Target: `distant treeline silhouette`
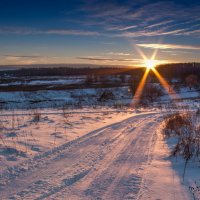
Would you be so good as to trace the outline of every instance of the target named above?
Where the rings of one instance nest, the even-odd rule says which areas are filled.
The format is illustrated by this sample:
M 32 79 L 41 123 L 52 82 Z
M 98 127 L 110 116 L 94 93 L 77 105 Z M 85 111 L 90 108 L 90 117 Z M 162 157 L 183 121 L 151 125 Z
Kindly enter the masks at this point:
M 110 75 L 127 74 L 128 75 L 139 76 L 139 77 L 144 73 L 145 69 L 146 68 L 124 67 L 104 67 L 94 68 L 86 67 L 82 68 L 64 67 L 40 67 L 42 68 L 36 67 L 38 68 L 23 68 L 12 70 L 8 70 L 0 71 L 0 76 L 4 76 L 5 75 L 19 77 L 30 76 L 72 76 L 87 75 L 85 76 L 91 75 L 95 75 L 99 76 Z M 165 64 L 158 66 L 157 65 L 157 69 L 163 77 L 170 79 L 173 78 L 178 78 L 183 79 L 190 74 L 195 74 L 200 80 L 200 63 L 177 63 L 175 64 Z
M 177 63 L 175 64 L 167 64 L 158 66 L 157 68 L 161 75 L 162 74 L 165 78 L 169 79 L 174 78 L 185 79 L 188 75 L 193 74 L 197 76 L 200 81 L 200 63 Z
M 102 75 L 121 74 L 130 74 L 134 72 L 140 72 L 141 70 L 142 69 L 127 67 L 102 67 L 94 68 L 86 67 L 82 68 L 64 67 L 44 67 L 38 68 L 40 67 L 36 68 L 19 68 L 21 69 L 10 70 L 0 71 L 0 75 L 4 75 L 21 76 L 68 76 L 87 75 Z

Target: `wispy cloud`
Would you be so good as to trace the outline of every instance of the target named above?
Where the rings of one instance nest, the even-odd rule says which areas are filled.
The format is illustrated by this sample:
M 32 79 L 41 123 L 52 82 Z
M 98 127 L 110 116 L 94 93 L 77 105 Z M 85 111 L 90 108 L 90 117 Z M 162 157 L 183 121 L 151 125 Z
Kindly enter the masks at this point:
M 137 46 L 146 48 L 155 49 L 176 49 L 191 50 L 200 50 L 200 46 L 185 45 L 169 44 L 137 44 Z
M 126 4 L 120 5 L 118 4 L 114 1 L 111 2 L 107 1 L 106 2 L 102 1 L 85 1 L 85 5 L 79 10 L 82 12 L 86 12 L 86 13 L 90 12 L 94 18 L 117 18 L 117 16 L 122 16 L 126 14 L 129 10 L 130 8 L 126 6 L 124 5 Z
M 27 24 L 27 20 L 22 20 L 21 27 L 17 27 L 19 23 L 13 23 L 10 27 L 0 26 L 0 34 L 4 41 L 4 35 L 15 38 L 14 34 L 26 37 L 27 44 L 22 43 L 17 52 L 22 52 L 23 55 L 12 55 L 12 48 L 8 51 L 11 42 L 5 40 L 8 44 L 4 53 L 5 54 L 1 59 L 36 62 L 49 60 L 54 61 L 53 57 L 48 57 L 37 55 L 39 51 L 35 50 L 36 55 L 25 55 L 33 52 L 35 46 L 30 50 L 23 53 L 25 46 L 29 43 L 36 42 L 32 38 L 37 37 L 38 44 L 41 41 L 49 47 L 55 44 L 51 50 L 46 51 L 50 54 L 55 50 L 58 54 L 59 50 L 63 55 L 63 49 L 60 45 L 63 40 L 64 36 L 78 36 L 73 38 L 68 46 L 73 47 L 65 52 L 70 52 L 72 62 L 76 62 L 81 60 L 96 61 L 106 61 L 115 63 L 122 62 L 141 62 L 137 59 L 133 59 L 132 53 L 124 52 L 123 51 L 130 48 L 126 46 L 134 43 L 143 48 L 167 50 L 171 50 L 173 55 L 177 49 L 181 55 L 186 50 L 191 53 L 195 50 L 197 54 L 200 49 L 200 46 L 190 45 L 188 44 L 195 44 L 199 45 L 200 29 L 200 4 L 187 3 L 187 7 L 183 2 L 175 1 L 160 1 L 142 0 L 138 1 L 126 0 L 122 1 L 116 0 L 107 1 L 95 0 L 90 1 L 86 0 L 81 0 L 81 3 L 75 3 L 72 10 L 70 8 L 67 14 L 61 14 L 50 23 L 51 18 L 47 19 L 47 23 L 42 22 L 38 26 L 34 23 Z M 79 45 L 76 39 L 80 36 L 84 36 L 84 42 L 92 42 L 91 48 L 85 47 L 89 55 L 93 55 L 93 52 L 98 52 L 102 46 L 104 53 L 99 53 L 103 56 L 90 56 L 78 57 L 75 59 L 77 52 L 83 51 L 82 44 L 82 40 Z M 58 43 L 54 42 L 42 41 L 43 36 L 47 38 L 55 36 Z M 178 37 L 178 44 L 158 44 L 164 41 L 167 43 L 174 43 Z M 69 60 L 62 58 L 58 58 L 57 62 L 63 61 Z M 182 42 L 189 45 L 181 45 Z M 5 55 L 11 53 L 11 55 Z M 135 53 L 134 48 L 133 53 Z
M 113 45 L 115 43 L 113 42 L 103 42 L 104 45 Z
M 124 31 L 132 29 L 138 27 L 135 25 L 127 26 L 123 26 L 119 25 L 121 26 L 108 26 L 107 25 L 106 30 L 110 31 L 114 30 L 119 31 Z
M 32 29 L 21 27 L 16 28 L 8 27 L 6 28 L 1 28 L 0 30 L 0 34 L 11 34 L 28 35 L 38 35 L 42 34 L 57 35 L 75 35 L 90 36 L 99 35 L 99 33 L 95 31 L 89 31 L 79 30 L 61 29 L 48 29 L 44 30 L 36 29 Z
M 105 53 L 109 55 L 120 56 L 127 56 L 132 55 L 130 53 L 118 52 L 107 52 L 109 53 Z
M 134 63 L 134 66 L 142 66 L 142 68 L 145 64 L 144 59 L 125 59 L 111 58 L 95 56 L 90 56 L 86 57 L 77 57 L 77 59 L 91 61 L 96 61 L 104 63 L 105 62 L 120 62 L 117 64 L 124 63 L 128 65 L 133 65 Z M 156 63 L 159 64 L 174 63 L 178 61 L 170 60 L 155 60 Z
M 146 36 L 144 37 L 160 36 L 175 35 L 179 35 L 187 29 L 179 29 L 170 31 L 166 31 L 162 29 L 159 30 L 151 31 L 146 30 L 131 32 L 125 32 L 121 34 L 116 35 L 116 36 L 121 37 L 133 38 L 136 37 L 142 37 Z
M 77 30 L 64 30 L 66 29 L 62 30 L 58 30 L 54 29 L 52 30 L 50 30 L 38 31 L 38 33 L 50 34 L 61 35 L 79 35 L 88 36 L 99 35 L 99 33 L 95 31 L 91 31 Z
M 1 59 L 2 64 L 3 63 L 10 64 L 20 64 L 25 65 L 41 63 L 46 64 L 50 61 L 53 63 L 58 61 L 56 60 L 60 57 L 53 56 L 49 56 L 35 55 L 23 55 L 7 54 L 3 54 L 5 55 L 0 55 Z
M 95 1 L 95 3 L 87 3 L 85 10 L 90 17 L 93 21 L 93 25 L 95 26 L 95 22 L 105 22 L 98 26 L 106 31 L 108 36 L 112 36 L 133 37 L 139 37 L 146 36 L 150 37 L 159 36 L 188 35 L 199 36 L 200 34 L 197 24 L 199 23 L 200 15 L 199 11 L 200 7 L 199 5 L 191 5 L 186 7 L 185 5 L 176 2 L 164 1 L 154 2 L 146 0 L 139 3 L 135 1 L 132 1 L 127 4 L 125 2 L 123 5 L 114 0 L 112 3 Z M 185 24 L 192 24 L 187 29 L 185 28 Z
M 188 54 L 192 52 L 190 50 L 186 50 L 178 49 L 180 50 L 174 49 L 167 50 L 169 49 L 166 50 L 164 49 L 159 52 L 170 54 L 172 54 L 176 53 L 177 55 L 180 54 Z
M 5 57 L 21 58 L 48 58 L 51 56 L 46 56 L 32 55 L 18 55 L 7 54 L 3 55 L 0 55 L 0 56 Z
M 66 35 L 89 36 L 123 37 L 127 38 L 140 37 L 173 36 L 181 35 L 188 36 L 200 36 L 199 21 L 200 18 L 199 5 L 194 6 L 184 7 L 182 5 L 171 2 L 157 2 L 153 3 L 145 0 L 142 4 L 132 3 L 120 5 L 115 2 L 117 1 L 107 2 L 94 1 L 96 3 L 86 2 L 86 6 L 79 10 L 79 14 L 83 19 L 74 20 L 68 21 L 68 26 L 72 28 L 64 29 L 58 29 L 53 26 L 48 29 L 31 28 L 21 27 L 0 27 L 0 34 L 6 34 L 35 35 Z M 74 29 L 71 27 L 78 27 L 78 29 Z M 187 24 L 187 29 L 185 25 L 185 24 Z
M 167 21 L 157 22 L 159 23 L 154 23 L 150 25 L 149 25 L 145 28 L 150 28 L 159 27 L 163 25 L 167 26 L 165 25 L 168 24 L 172 22 L 174 22 L 174 20 L 165 20 Z
M 195 35 L 199 36 L 200 34 L 200 29 L 196 29 L 198 30 L 194 30 L 188 31 L 182 34 L 185 35 Z
M 87 57 L 77 57 L 77 59 L 85 60 L 94 61 L 113 61 L 128 62 L 137 62 L 141 60 L 139 59 L 130 59 L 116 58 L 101 57 L 93 56 L 89 57 L 89 56 Z
M 126 26 L 118 29 L 121 31 L 123 31 L 135 28 L 138 26 L 135 25 L 131 25 L 133 26 Z

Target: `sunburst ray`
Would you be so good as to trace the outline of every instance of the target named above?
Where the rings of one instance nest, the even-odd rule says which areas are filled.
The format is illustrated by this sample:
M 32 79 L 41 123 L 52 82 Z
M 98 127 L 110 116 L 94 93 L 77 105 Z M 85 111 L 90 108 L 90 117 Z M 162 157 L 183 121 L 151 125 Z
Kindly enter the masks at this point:
M 146 70 L 136 90 L 135 94 L 133 98 L 133 105 L 137 105 L 141 99 L 142 93 L 144 89 L 145 83 L 147 79 L 148 75 L 151 69 L 155 75 L 156 76 L 163 87 L 169 95 L 171 99 L 178 98 L 178 96 L 172 87 L 159 72 L 155 69 L 155 65 L 156 65 L 155 59 L 157 55 L 158 51 L 159 50 L 155 49 L 151 57 L 151 59 L 148 59 L 146 55 L 144 53 L 140 48 L 136 47 L 137 52 L 138 52 L 143 59 L 146 66 Z
M 136 90 L 135 94 L 133 98 L 133 104 L 136 105 L 139 103 L 141 97 L 145 84 L 147 78 L 150 70 L 151 69 L 147 68 L 138 86 Z

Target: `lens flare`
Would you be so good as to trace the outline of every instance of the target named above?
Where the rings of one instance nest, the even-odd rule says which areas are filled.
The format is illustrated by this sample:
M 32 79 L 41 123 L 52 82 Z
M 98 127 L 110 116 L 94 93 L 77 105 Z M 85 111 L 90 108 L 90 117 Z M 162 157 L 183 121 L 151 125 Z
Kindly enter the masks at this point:
M 166 81 L 156 69 L 155 67 L 160 63 L 155 59 L 155 58 L 158 52 L 157 50 L 154 51 L 152 56 L 151 59 L 148 59 L 146 55 L 144 53 L 140 48 L 137 47 L 135 48 L 140 55 L 143 59 L 144 60 L 143 63 L 146 68 L 146 70 L 136 90 L 135 94 L 133 98 L 133 104 L 131 105 L 137 106 L 139 103 L 141 99 L 142 94 L 146 83 L 146 81 L 150 71 L 152 71 L 158 79 L 161 84 L 171 98 L 172 100 L 177 99 L 179 98 L 175 91 L 174 91 L 172 86 Z
M 145 60 L 145 64 L 146 68 L 150 69 L 154 69 L 155 65 L 155 60 Z
M 136 90 L 135 94 L 133 98 L 134 105 L 137 105 L 139 102 L 141 98 L 141 97 L 145 84 L 146 81 L 150 70 L 151 69 L 147 68 L 138 86 Z

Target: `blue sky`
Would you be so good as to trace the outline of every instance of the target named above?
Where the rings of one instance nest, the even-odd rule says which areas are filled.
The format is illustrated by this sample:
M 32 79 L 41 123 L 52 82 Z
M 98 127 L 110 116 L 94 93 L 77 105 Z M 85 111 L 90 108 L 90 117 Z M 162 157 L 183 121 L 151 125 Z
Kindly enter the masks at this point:
M 58 0 L 54 1 L 44 0 L 0 0 L 0 64 L 14 64 L 79 63 L 123 65 L 128 65 L 135 66 L 143 64 L 143 60 L 141 56 L 138 52 L 142 51 L 149 59 L 156 48 L 158 51 L 156 58 L 159 62 L 200 62 L 200 3 L 197 1 L 156 1 L 143 0 L 139 1 L 127 0 L 109 0 L 105 1 L 95 0 Z

